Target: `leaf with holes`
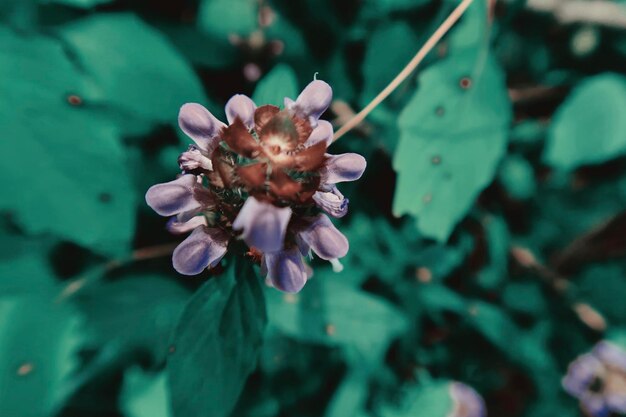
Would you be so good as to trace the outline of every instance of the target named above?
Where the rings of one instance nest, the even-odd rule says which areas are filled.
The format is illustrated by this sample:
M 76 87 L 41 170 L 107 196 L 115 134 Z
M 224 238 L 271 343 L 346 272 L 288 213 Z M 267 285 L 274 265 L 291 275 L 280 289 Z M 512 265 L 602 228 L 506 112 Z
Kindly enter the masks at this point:
M 473 52 L 437 63 L 423 72 L 420 78 L 420 87 L 401 114 L 399 120 L 401 136 L 394 157 L 393 164 L 398 176 L 393 205 L 394 212 L 397 216 L 407 213 L 417 217 L 417 227 L 425 235 L 441 241 L 446 241 L 456 225 L 471 207 L 479 192 L 491 182 L 499 162 L 506 148 L 507 130 L 511 117 L 511 110 L 504 81 L 504 74 L 495 61 L 489 56 L 474 77 L 468 78 L 474 63 Z
M 66 44 L 68 49 L 101 92 L 99 96 L 91 98 L 90 103 L 107 106 L 120 117 L 119 124 L 134 133 L 140 133 L 147 127 L 154 123 L 176 124 L 176 116 L 181 105 L 187 102 L 198 102 L 206 104 L 207 100 L 202 87 L 192 68 L 162 34 L 149 26 L 133 14 L 127 13 L 108 13 L 95 15 L 66 24 L 58 29 L 59 36 Z
M 11 211 L 15 220 L 25 231 L 35 234 L 48 232 L 105 254 L 119 254 L 127 251 L 134 231 L 136 195 L 125 161 L 124 151 L 119 139 L 119 133 L 113 122 L 98 110 L 88 106 L 81 106 L 81 101 L 98 94 L 92 85 L 67 57 L 60 43 L 41 37 L 20 37 L 5 29 L 0 29 L 0 37 L 3 47 L 0 51 L 0 88 L 3 98 L 0 104 L 0 120 L 5 138 L 0 143 L 3 162 L 0 166 L 0 210 Z

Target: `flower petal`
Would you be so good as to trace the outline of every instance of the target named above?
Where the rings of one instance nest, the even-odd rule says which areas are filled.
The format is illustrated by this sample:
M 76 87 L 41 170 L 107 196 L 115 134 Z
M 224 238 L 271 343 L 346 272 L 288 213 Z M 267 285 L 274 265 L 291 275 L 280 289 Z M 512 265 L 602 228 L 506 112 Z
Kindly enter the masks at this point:
M 235 152 L 240 155 L 248 158 L 252 158 L 256 156 L 260 149 L 260 147 L 248 130 L 241 119 L 236 118 L 232 124 L 223 131 L 223 138 L 227 145 Z
M 283 248 L 285 234 L 292 212 L 290 207 L 279 208 L 269 203 L 261 202 L 253 197 L 249 197 L 244 204 L 232 225 L 234 230 L 243 230 L 242 236 L 245 242 L 250 246 L 258 249 L 263 252 L 277 252 Z
M 349 244 L 347 239 L 332 223 L 326 215 L 320 214 L 312 220 L 311 224 L 304 230 L 299 233 L 300 237 L 304 240 L 319 257 L 325 260 L 331 260 L 343 257 L 347 254 L 349 248 Z
M 200 169 L 210 171 L 213 169 L 211 160 L 204 155 L 195 145 L 191 145 L 188 150 L 180 155 L 178 159 L 178 163 L 181 170 L 188 172 L 194 171 Z
M 221 129 L 226 126 L 212 115 L 206 108 L 199 104 L 195 103 L 187 103 L 180 108 L 178 120 L 180 127 L 186 135 L 193 139 L 200 148 L 210 154 L 220 141 L 217 137 Z
M 208 267 L 210 268 L 214 266 L 219 262 L 226 252 L 228 243 L 228 235 L 221 230 L 216 228 L 198 227 L 175 249 L 172 258 L 174 268 L 180 273 L 186 275 L 196 275 L 200 273 Z
M 332 155 L 328 155 L 324 166 L 321 171 L 322 182 L 328 184 L 334 184 L 342 182 L 358 180 L 361 177 L 366 167 L 366 162 L 365 158 L 358 154 L 354 153 L 344 153 L 346 154 Z
M 326 111 L 332 100 L 332 88 L 326 82 L 319 80 L 314 80 L 306 86 L 297 98 L 295 102 L 285 100 L 286 108 L 293 111 L 301 117 L 309 119 L 312 127 L 316 127 L 318 118 Z
M 250 98 L 242 94 L 232 96 L 227 103 L 225 109 L 227 120 L 231 125 L 235 120 L 238 117 L 248 129 L 254 128 L 254 124 L 256 105 Z
M 160 215 L 165 216 L 171 216 L 183 212 L 192 210 L 202 206 L 202 202 L 197 199 L 194 190 L 197 185 L 196 175 L 188 174 L 182 176 L 175 180 L 170 182 L 155 185 L 149 188 L 145 196 L 147 204 Z
M 594 392 L 586 392 L 580 399 L 581 405 L 584 410 L 591 416 L 596 417 L 608 417 L 611 415 L 611 411 L 608 407 L 602 394 Z
M 579 397 L 585 392 L 586 392 L 592 382 L 603 370 L 603 365 L 596 357 L 591 354 L 585 354 L 580 356 L 569 365 L 567 373 L 562 380 L 562 386 L 571 396 Z
M 317 206 L 333 217 L 340 218 L 346 215 L 348 211 L 349 200 L 345 198 L 341 192 L 335 186 L 329 192 L 317 191 L 312 197 Z
M 289 250 L 272 253 L 265 253 L 264 258 L 268 273 L 268 277 L 274 287 L 284 292 L 295 293 L 300 291 L 304 286 L 307 280 L 307 272 L 301 254 L 297 248 L 293 248 Z
M 618 368 L 626 373 L 626 351 L 617 345 L 611 342 L 605 341 L 601 341 L 594 347 L 593 351 L 593 355 L 605 364 Z
M 326 143 L 326 147 L 330 146 L 332 142 L 333 137 L 334 133 L 333 128 L 331 123 L 325 120 L 319 120 L 316 128 L 312 132 L 305 143 L 305 146 L 308 147 L 312 146 L 322 141 Z
M 196 216 L 186 221 L 181 221 L 180 216 L 176 216 L 171 218 L 168 222 L 166 227 L 170 233 L 177 234 L 181 234 L 189 232 L 200 226 L 206 226 L 207 224 L 206 218 L 203 216 Z

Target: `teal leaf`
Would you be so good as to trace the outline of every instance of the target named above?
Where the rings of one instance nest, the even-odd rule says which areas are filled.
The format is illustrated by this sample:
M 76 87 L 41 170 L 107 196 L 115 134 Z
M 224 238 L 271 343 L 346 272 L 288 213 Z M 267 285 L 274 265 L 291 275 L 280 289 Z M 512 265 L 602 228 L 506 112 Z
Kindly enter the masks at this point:
M 291 67 L 285 64 L 278 64 L 264 77 L 259 81 L 252 97 L 253 101 L 259 106 L 269 104 L 281 107 L 283 106 L 285 97 L 295 99 L 299 93 L 298 88 L 298 81 L 295 73 Z
M 171 417 L 169 401 L 166 388 L 166 376 L 165 372 L 155 373 L 148 373 L 135 366 L 124 373 L 124 383 L 122 389 L 120 401 L 122 411 L 126 417 Z
M 506 147 L 507 131 L 511 116 L 511 111 L 502 70 L 492 58 L 488 56 L 474 78 L 467 78 L 471 84 L 466 90 L 459 85 L 462 79 L 469 76 L 474 65 L 473 53 L 459 55 L 456 59 L 450 58 L 436 64 L 424 71 L 420 78 L 420 87 L 400 115 L 400 142 L 395 152 L 393 164 L 398 176 L 393 206 L 394 213 L 398 216 L 407 213 L 417 217 L 417 227 L 425 235 L 441 241 L 446 241 L 453 229 L 471 207 L 479 192 L 490 183 Z
M 60 304 L 38 297 L 12 297 L 0 299 L 0 415 L 5 416 L 36 417 L 52 417 L 59 410 L 67 396 L 72 372 L 76 370 L 78 362 L 77 352 L 81 345 L 79 319 L 67 305 Z
M 246 259 L 229 267 L 227 274 L 213 278 L 201 287 L 187 305 L 181 317 L 173 339 L 172 353 L 168 359 L 167 368 L 169 397 L 172 405 L 173 416 L 178 417 L 198 416 L 225 417 L 231 413 L 242 391 L 249 374 L 254 370 L 267 319 L 264 298 L 259 279 Z
M 92 99 L 93 103 L 110 107 L 121 115 L 120 124 L 129 129 L 145 128 L 141 123 L 175 124 L 179 108 L 186 102 L 198 102 L 206 105 L 207 100 L 201 85 L 192 68 L 162 34 L 149 26 L 136 16 L 129 13 L 96 14 L 62 26 L 58 31 L 59 36 L 93 83 L 99 88 L 100 94 Z
M 97 109 L 77 103 L 72 95 L 82 96 L 83 103 L 97 93 L 93 86 L 71 62 L 59 43 L 42 37 L 20 37 L 3 28 L 0 32 L 3 47 L 0 53 L 0 88 L 3 92 L 3 99 L 0 105 L 0 121 L 5 139 L 0 142 L 0 151 L 4 161 L 0 168 L 0 180 L 3 190 L 0 194 L 0 210 L 12 211 L 15 221 L 28 233 L 37 234 L 49 232 L 102 253 L 123 253 L 127 251 L 134 231 L 136 198 L 116 126 Z
M 79 291 L 72 298 L 85 316 L 91 341 L 98 345 L 107 343 L 116 344 L 129 353 L 150 352 L 152 358 L 157 364 L 165 358 L 174 329 L 190 295 L 174 278 L 168 278 L 157 275 L 139 274 L 135 276 L 120 278 L 112 281 L 101 279 Z
M 284 333 L 302 341 L 332 345 L 338 345 L 355 349 L 362 355 L 366 355 L 370 359 L 379 359 L 391 341 L 405 330 L 408 324 L 406 319 L 397 308 L 381 298 L 364 292 L 338 280 L 332 273 L 323 274 L 316 270 L 316 279 L 309 282 L 301 292 L 295 295 L 285 295 L 273 290 L 267 293 L 270 323 Z
M 418 38 L 408 23 L 396 22 L 376 29 L 371 35 L 367 43 L 362 69 L 364 83 L 361 95 L 361 105 L 365 105 L 372 99 L 396 76 L 398 71 L 406 65 L 415 53 L 415 48 L 419 45 Z
M 85 9 L 91 8 L 103 4 L 110 3 L 114 0 L 39 0 L 39 3 L 43 4 L 54 3 L 73 7 Z
M 450 392 L 450 383 L 441 381 L 429 381 L 425 384 L 411 387 L 407 389 L 403 399 L 399 407 L 387 406 L 381 409 L 380 417 L 413 417 L 417 416 L 440 417 L 445 417 L 450 416 L 453 408 L 452 398 Z
M 533 168 L 529 162 L 524 158 L 518 155 L 513 154 L 507 156 L 503 161 L 499 171 L 499 179 L 509 196 L 515 199 L 523 200 L 531 198 L 536 193 L 536 183 Z
M 510 243 L 511 237 L 506 223 L 503 218 L 497 216 L 487 215 L 482 220 L 482 224 L 484 228 L 485 232 L 488 249 L 488 263 L 478 272 L 478 280 L 479 284 L 488 289 L 494 289 L 507 278 Z
M 250 35 L 258 26 L 258 2 L 255 0 L 203 0 L 198 11 L 198 23 L 203 30 L 217 38 L 228 39 L 230 35 L 236 35 L 244 37 Z
M 605 73 L 587 79 L 577 86 L 555 114 L 551 128 L 549 129 L 544 158 L 549 165 L 565 170 L 570 170 L 586 164 L 597 164 L 626 154 L 626 120 L 623 116 L 622 111 L 626 106 L 626 77 L 617 74 Z
M 41 294 L 52 294 L 58 287 L 58 282 L 50 263 L 50 259 L 52 246 L 50 241 L 42 238 L 29 238 L 21 236 L 5 235 L 0 233 L 0 293 L 4 296 L 10 295 Z

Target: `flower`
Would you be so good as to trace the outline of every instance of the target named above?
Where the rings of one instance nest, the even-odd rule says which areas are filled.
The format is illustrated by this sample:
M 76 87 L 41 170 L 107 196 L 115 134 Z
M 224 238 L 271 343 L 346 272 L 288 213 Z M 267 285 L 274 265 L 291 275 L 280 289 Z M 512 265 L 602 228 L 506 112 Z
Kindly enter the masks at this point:
M 483 398 L 471 387 L 465 384 L 458 382 L 452 382 L 450 385 L 450 393 L 453 403 L 452 411 L 448 415 L 448 417 L 486 417 L 486 408 Z
M 612 413 L 619 413 L 626 414 L 626 351 L 614 343 L 607 341 L 601 341 L 594 348 L 591 353 L 587 353 L 580 356 L 569 365 L 567 373 L 562 381 L 563 388 L 571 395 L 579 399 L 582 408 L 591 416 L 600 417 L 608 416 Z
M 268 284 L 287 292 L 299 292 L 313 272 L 305 261 L 314 254 L 330 262 L 336 270 L 342 268 L 338 258 L 345 256 L 349 247 L 348 241 L 323 212 L 333 217 L 343 217 L 348 211 L 348 202 L 337 188 L 337 183 L 358 180 L 366 168 L 366 160 L 354 152 L 334 156 L 326 152 L 332 142 L 333 130 L 331 123 L 319 119 L 332 101 L 332 88 L 322 80 L 313 80 L 294 101 L 286 97 L 284 109 L 271 105 L 258 106 L 246 95 L 235 95 L 228 102 L 225 109 L 228 125 L 221 122 L 200 104 L 189 103 L 182 106 L 179 116 L 179 126 L 195 143 L 177 158 L 182 175 L 174 181 L 153 186 L 146 193 L 146 203 L 162 216 L 172 216 L 167 227 L 173 233 L 192 233 L 174 250 L 173 266 L 180 274 L 195 275 L 218 264 L 233 239 L 242 239 L 249 247 L 249 253 L 260 263 Z

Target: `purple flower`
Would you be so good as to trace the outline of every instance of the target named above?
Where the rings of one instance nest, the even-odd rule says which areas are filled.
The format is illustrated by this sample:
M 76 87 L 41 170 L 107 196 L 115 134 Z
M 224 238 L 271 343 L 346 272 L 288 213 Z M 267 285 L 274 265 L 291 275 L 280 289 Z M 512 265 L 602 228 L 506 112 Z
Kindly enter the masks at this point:
M 230 239 L 242 239 L 250 248 L 249 254 L 261 264 L 268 283 L 282 291 L 298 292 L 313 273 L 305 260 L 314 254 L 330 262 L 335 270 L 341 269 L 339 258 L 345 256 L 349 247 L 348 241 L 320 210 L 334 217 L 342 217 L 347 213 L 348 203 L 335 184 L 360 178 L 366 166 L 365 159 L 357 154 L 330 155 L 326 152 L 334 137 L 331 123 L 318 118 L 326 111 L 332 99 L 332 89 L 324 81 L 316 80 L 308 85 L 294 101 L 286 98 L 284 110 L 272 105 L 258 106 L 246 95 L 235 95 L 226 104 L 227 125 L 221 122 L 200 104 L 191 103 L 183 105 L 179 114 L 179 126 L 195 143 L 177 158 L 182 174 L 177 180 L 151 187 L 146 194 L 146 201 L 158 214 L 171 217 L 166 227 L 174 234 L 192 233 L 174 250 L 173 267 L 182 274 L 193 275 L 216 265 L 226 253 Z
M 587 353 L 580 356 L 569 365 L 567 373 L 562 381 L 563 388 L 571 395 L 579 399 L 581 406 L 589 415 L 597 417 L 604 417 L 614 413 L 626 413 L 626 351 L 611 342 L 601 341 L 594 348 L 591 353 Z
M 253 197 L 249 197 L 244 204 L 239 213 L 232 226 L 234 230 L 243 232 L 242 237 L 247 244 L 263 252 L 276 252 L 283 249 L 285 235 L 292 212 L 289 207 L 279 208 L 271 204 L 262 202 Z
M 450 385 L 450 393 L 453 403 L 452 411 L 448 415 L 448 417 L 486 417 L 486 409 L 484 401 L 480 395 L 471 387 L 465 384 L 458 382 L 452 382 Z

